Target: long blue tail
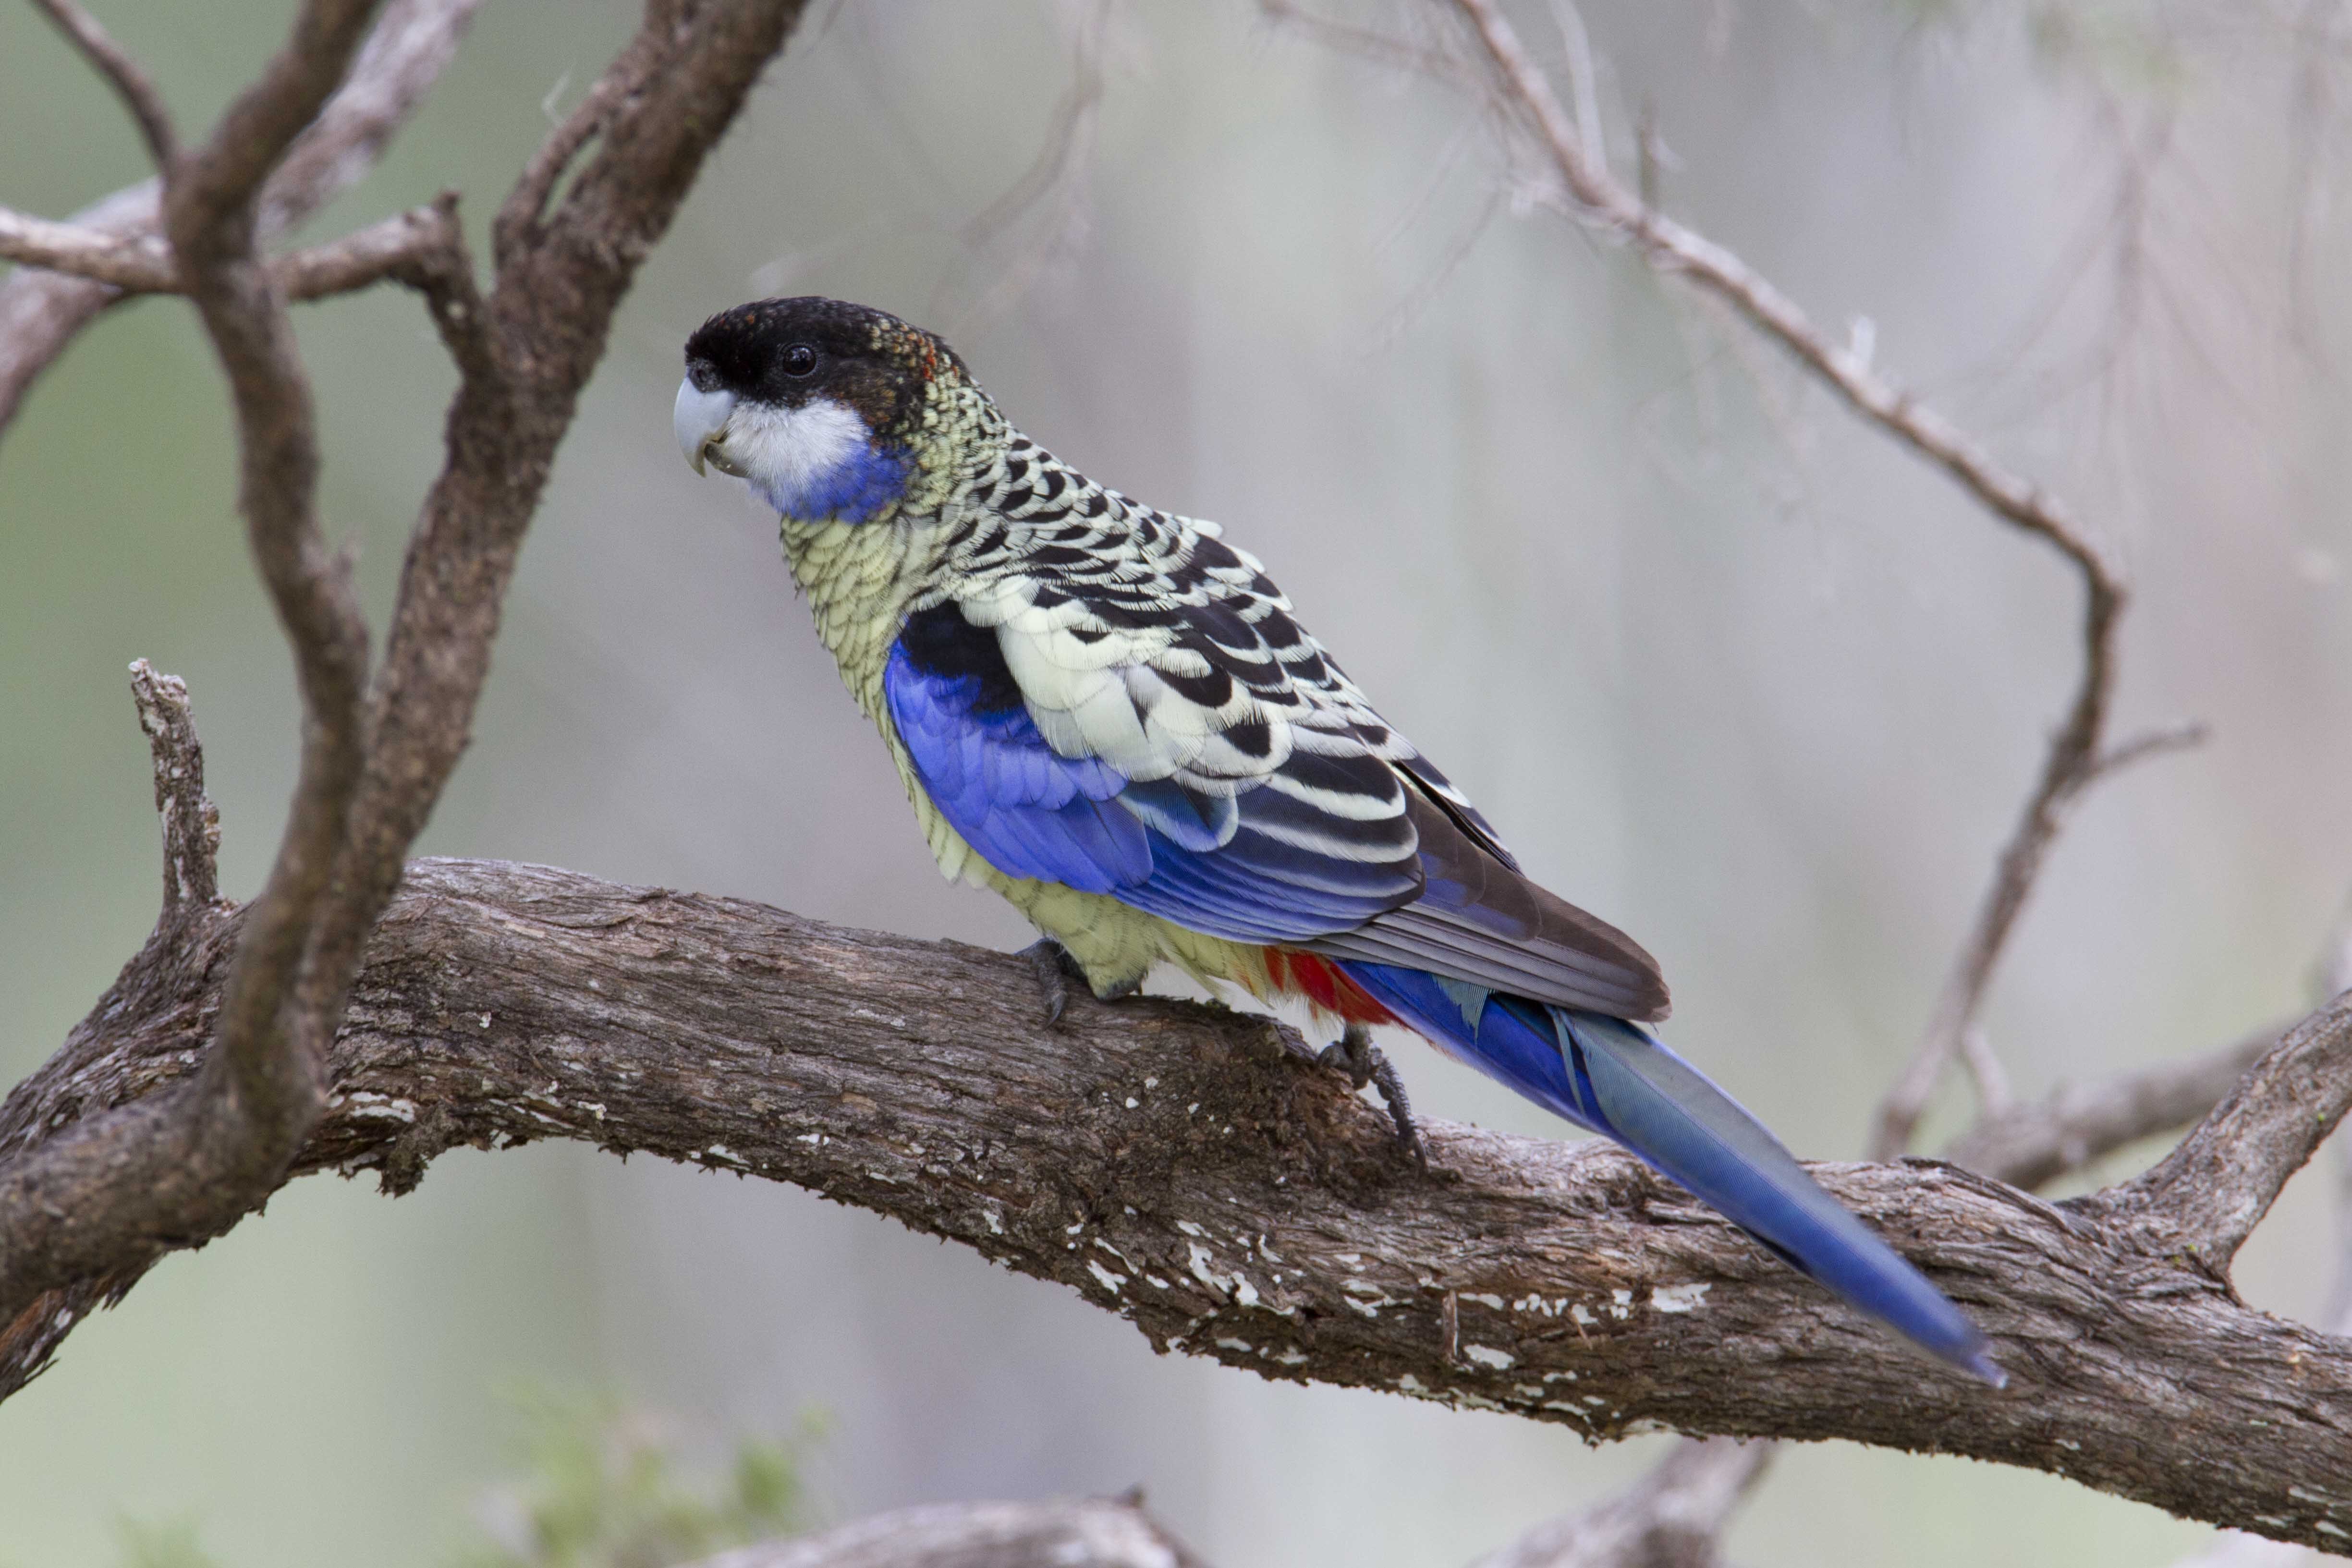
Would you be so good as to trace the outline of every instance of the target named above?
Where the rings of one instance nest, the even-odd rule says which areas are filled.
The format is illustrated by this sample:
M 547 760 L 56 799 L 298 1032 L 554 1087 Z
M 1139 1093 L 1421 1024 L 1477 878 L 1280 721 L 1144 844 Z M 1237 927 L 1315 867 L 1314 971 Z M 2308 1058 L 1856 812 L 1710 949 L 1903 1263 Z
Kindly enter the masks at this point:
M 1713 1207 L 1795 1267 L 1934 1354 L 1999 1387 L 2006 1381 L 1978 1329 L 1921 1274 L 1812 1181 L 1777 1139 L 1712 1082 L 1637 1025 L 1617 1019 L 1525 1000 L 1413 969 L 1342 959 L 1338 965 L 1369 993 L 1441 1048 L 1580 1125 L 1610 1136 Z

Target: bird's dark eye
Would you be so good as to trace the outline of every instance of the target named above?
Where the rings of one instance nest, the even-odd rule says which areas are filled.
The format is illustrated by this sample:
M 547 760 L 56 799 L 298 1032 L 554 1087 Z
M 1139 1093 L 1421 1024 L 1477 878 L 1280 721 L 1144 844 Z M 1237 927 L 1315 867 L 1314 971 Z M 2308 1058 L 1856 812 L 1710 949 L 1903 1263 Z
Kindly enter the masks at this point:
M 785 349 L 782 360 L 782 369 L 786 375 L 797 378 L 804 378 L 814 373 L 817 368 L 819 356 L 815 349 L 807 344 L 793 344 Z

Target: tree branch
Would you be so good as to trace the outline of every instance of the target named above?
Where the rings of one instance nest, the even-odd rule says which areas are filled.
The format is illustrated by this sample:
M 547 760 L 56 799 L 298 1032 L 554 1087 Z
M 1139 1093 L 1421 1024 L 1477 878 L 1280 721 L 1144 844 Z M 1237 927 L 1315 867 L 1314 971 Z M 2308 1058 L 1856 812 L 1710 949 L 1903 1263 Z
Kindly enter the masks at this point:
M 385 659 L 373 692 L 373 749 L 337 877 L 344 891 L 314 937 L 321 972 L 350 972 L 373 922 L 396 887 L 404 858 L 466 747 L 513 563 L 581 391 L 603 354 L 611 317 L 699 170 L 701 162 L 799 17 L 803 0 L 751 0 L 674 9 L 666 0 L 653 0 L 638 34 L 529 167 L 498 218 L 499 273 L 476 359 L 458 355 L 465 374 L 448 422 L 447 459 L 411 538 Z M 590 139 L 599 146 L 551 214 L 541 215 L 548 187 Z
M 368 641 L 345 561 L 328 554 L 314 515 L 317 458 L 310 398 L 289 321 L 254 250 L 256 197 L 265 175 L 339 81 L 368 15 L 360 0 L 310 0 L 298 18 L 291 43 L 226 110 L 205 147 L 173 159 L 165 177 L 163 212 L 184 284 L 205 323 L 233 389 L 241 458 L 240 502 L 252 548 L 295 653 L 305 716 L 300 779 L 275 863 L 262 893 L 248 910 L 205 1067 L 180 1093 L 91 1124 L 0 1171 L 0 1317 L 12 1319 L 61 1285 L 138 1270 L 161 1249 L 202 1240 L 226 1228 L 277 1186 L 324 1102 L 319 1071 L 336 1011 L 287 1007 L 323 897 L 364 753 L 362 707 Z
M 262 193 L 257 243 L 271 244 L 364 174 L 451 57 L 482 0 L 390 0 L 343 85 L 289 151 Z M 0 433 L 5 433 L 30 385 L 98 313 L 131 296 L 82 277 L 22 267 L 0 283 Z M 74 214 L 74 225 L 118 234 L 159 234 L 158 182 L 150 180 L 114 193 Z
M 2209 1113 L 2259 1059 L 2280 1041 L 2287 1025 L 2268 1027 L 2200 1055 L 2126 1072 L 2091 1084 L 2061 1084 L 2042 1101 L 1983 1117 L 1944 1154 L 1950 1162 L 2026 1189 L 2037 1188 L 2137 1140 L 2184 1126 Z
M 2138 1209 L 2162 1244 L 2183 1248 L 2220 1278 L 2290 1177 L 2304 1166 L 2352 1106 L 2352 991 L 2347 991 L 2299 1024 L 2250 1069 L 2225 1100 L 2156 1166 L 2106 1198 L 2109 1207 Z
M 362 289 L 387 279 L 403 278 L 430 259 L 430 252 L 462 243 L 446 199 L 397 214 L 336 240 L 270 258 L 266 266 L 273 289 L 288 301 L 310 301 Z M 56 223 L 0 208 L 0 258 L 68 274 L 106 286 L 121 295 L 183 294 L 188 290 L 168 246 L 157 235 Z
M 1478 1560 L 1471 1568 L 1706 1568 L 1718 1561 L 1717 1542 L 1733 1511 L 1763 1476 L 1776 1452 L 1777 1444 L 1716 1438 L 1685 1441 L 1625 1492 L 1591 1510 L 1537 1527 L 1504 1549 Z
M 2352 1345 L 2244 1308 L 2198 1261 L 2150 1247 L 2135 1204 L 2049 1206 L 1944 1165 L 1815 1167 L 1822 1181 L 1930 1272 L 1994 1336 L 2012 1386 L 1998 1395 L 1912 1355 L 1627 1155 L 1439 1124 L 1426 1129 L 1436 1176 L 1419 1175 L 1380 1115 L 1267 1019 L 1174 1002 L 1075 1003 L 1062 1029 L 1040 1024 L 1028 967 L 1009 956 L 832 927 L 744 903 L 620 887 L 541 867 L 420 861 L 378 929 L 330 1062 L 330 1104 L 294 1169 L 373 1170 L 404 1191 L 441 1149 L 562 1136 L 794 1183 L 963 1244 L 1126 1315 L 1156 1343 L 1279 1377 L 1377 1388 L 1557 1421 L 1598 1440 L 1664 1426 L 1698 1434 L 1843 1438 L 2026 1465 L 2191 1516 L 2324 1546 L 2352 1517 Z M 56 1124 L 168 1095 L 203 1041 L 235 917 L 215 916 L 169 964 L 129 970 L 53 1061 L 0 1106 L 0 1158 L 58 1138 Z M 0 1388 L 34 1370 L 19 1343 L 0 1337 Z M 38 1349 L 46 1321 L 22 1320 L 10 1332 Z M 1444 1350 L 1446 1301 L 1454 1301 L 1457 1354 Z M 2273 1071 L 2249 1101 L 2294 1087 Z
M 609 74 L 633 85 L 601 127 L 598 153 L 504 270 L 488 302 L 478 298 L 447 200 L 412 218 L 439 240 L 414 250 L 362 244 L 325 247 L 295 266 L 330 280 L 375 264 L 425 291 L 462 373 L 447 427 L 447 462 L 413 534 L 383 677 L 363 706 L 367 642 L 343 559 L 328 553 L 312 512 L 317 465 L 308 394 L 279 296 L 254 248 L 262 182 L 340 78 L 367 18 L 366 0 L 309 0 L 289 45 L 230 108 L 205 148 L 175 161 L 163 198 L 173 256 L 229 374 L 245 457 L 241 500 L 257 560 L 294 647 L 305 712 L 302 772 L 276 865 L 260 896 L 240 915 L 236 962 L 213 1006 L 215 1043 L 194 1081 L 106 1116 L 88 1117 L 0 1165 L 0 1314 L 19 1382 L 96 1302 L 121 1293 L 163 1250 L 208 1239 L 266 1197 L 323 1102 L 318 1071 L 371 927 L 398 883 L 403 856 L 463 748 L 512 562 L 581 389 L 602 355 L 612 311 L 799 11 L 801 0 L 650 0 L 639 35 Z M 213 936 L 184 932 L 150 968 L 214 962 Z
M 1779 344 L 1859 415 L 1946 472 L 1998 518 L 2056 549 L 2083 577 L 2083 676 L 2021 813 L 1998 859 L 1996 873 L 1948 975 L 1918 1049 L 1882 1103 L 1871 1145 L 1874 1158 L 1892 1157 L 1906 1148 L 1933 1089 L 1977 1019 L 1995 966 L 2071 803 L 2105 768 L 2180 741 L 2139 742 L 2113 758 L 2102 751 L 2115 675 L 2115 629 L 2126 598 L 2119 574 L 2063 505 L 2039 486 L 2010 473 L 1962 429 L 1821 332 L 1794 301 L 1728 249 L 1665 215 L 1611 172 L 1593 132 L 1600 121 L 1589 89 L 1579 96 L 1584 128 L 1567 110 L 1493 0 L 1444 0 L 1476 39 L 1496 109 L 1506 121 L 1531 135 L 1554 184 L 1538 194 L 1568 215 L 1627 240 L 1654 270 L 1682 277 Z M 1341 43 L 1425 67 L 1423 53 L 1368 43 L 1360 29 L 1327 27 Z M 1581 25 L 1565 21 L 1575 57 Z M 1283 0 L 1266 0 L 1276 13 L 1297 15 Z
M 1049 1564 L 1055 1568 L 1203 1568 L 1201 1560 L 1132 1500 L 1087 1500 L 1027 1503 L 956 1503 L 911 1508 L 870 1517 L 810 1536 L 749 1546 L 704 1560 L 692 1568 L 1024 1568 Z
M 167 169 L 177 155 L 177 141 L 171 118 L 151 78 L 113 40 L 95 19 L 72 0 L 35 0 L 35 5 L 108 81 L 137 123 L 157 169 Z

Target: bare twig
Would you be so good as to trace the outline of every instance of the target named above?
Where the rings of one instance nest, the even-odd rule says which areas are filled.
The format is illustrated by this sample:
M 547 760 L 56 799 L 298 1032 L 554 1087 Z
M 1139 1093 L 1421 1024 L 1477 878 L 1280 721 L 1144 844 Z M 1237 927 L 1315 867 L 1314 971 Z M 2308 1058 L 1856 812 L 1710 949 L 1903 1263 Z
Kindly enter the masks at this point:
M 482 0 L 390 0 L 342 87 L 292 146 L 265 189 L 259 210 L 259 244 L 271 244 L 363 174 L 446 64 Z M 0 432 L 5 431 L 31 385 L 93 318 L 127 296 L 76 276 L 21 267 L 0 283 Z M 119 234 L 160 233 L 159 183 L 151 180 L 113 193 L 74 214 L 74 225 Z
M 1201 1560 L 1132 1500 L 1085 1500 L 1028 1503 L 991 1502 L 935 1504 L 879 1514 L 802 1538 L 748 1546 L 704 1560 L 692 1568 L 1202 1568 Z
M 2039 1102 L 1986 1114 L 1944 1154 L 1952 1162 L 2023 1188 L 2037 1188 L 2135 1141 L 2187 1125 L 2210 1112 L 2264 1053 L 2280 1042 L 2285 1024 L 2267 1028 L 2200 1055 L 2137 1070 L 2088 1084 L 2062 1084 Z
M 1820 331 L 1796 303 L 1730 251 L 1659 212 L 1610 172 L 1493 0 L 1448 0 L 1473 32 L 1499 85 L 1502 111 L 1534 136 L 1557 184 L 1548 198 L 1568 214 L 1627 240 L 1654 269 L 1682 277 L 1782 347 L 1859 414 L 1946 472 L 1997 517 L 2058 549 L 2084 580 L 2083 677 L 1946 982 L 1917 1053 L 1882 1104 L 1871 1146 L 1875 1157 L 1889 1157 L 1904 1149 L 1937 1081 L 1977 1018 L 1995 966 L 2069 806 L 2101 770 L 2103 739 L 2115 676 L 2114 630 L 2126 598 L 2121 577 L 2057 498 L 2004 469 L 1973 437 L 1874 369 L 1864 357 Z M 1575 26 L 1568 21 L 1572 57 Z
M 270 258 L 265 266 L 274 289 L 288 301 L 307 301 L 351 292 L 413 273 L 428 253 L 449 246 L 456 233 L 441 205 L 415 208 L 336 240 Z M 186 283 L 162 236 L 142 231 L 113 231 L 46 221 L 0 208 L 0 257 L 72 275 L 105 285 L 123 294 L 185 294 Z
M 2093 778 L 2102 779 L 2141 762 L 2173 751 L 2189 749 L 2201 745 L 2210 737 L 2210 729 L 2200 721 L 2182 721 L 2144 731 L 2112 746 L 2099 756 L 2093 767 Z
M 1778 1449 L 1777 1443 L 1685 1438 L 1628 1490 L 1593 1509 L 1538 1526 L 1502 1550 L 1479 1559 L 1471 1568 L 1626 1568 L 1630 1565 L 1656 1565 L 1660 1568 L 1707 1568 L 1718 1560 L 1717 1541 L 1733 1511 L 1759 1480 Z
M 1960 1036 L 1959 1051 L 1963 1063 L 1975 1083 L 1980 1118 L 2002 1114 L 2014 1105 L 2014 1094 L 2006 1071 L 1983 1029 L 1973 1024 Z
M 176 137 L 170 116 L 151 78 L 75 0 L 34 0 L 37 6 L 108 80 L 139 127 L 158 171 L 168 169 L 177 152 Z
M 63 271 L 126 292 L 181 292 L 180 281 L 167 245 L 154 233 L 137 230 L 110 230 L 54 222 L 0 207 L 0 258 L 30 267 Z
M 162 925 L 174 923 L 185 915 L 208 911 L 218 902 L 216 860 L 220 831 L 218 812 L 205 791 L 203 756 L 191 716 L 185 684 L 179 676 L 159 674 L 142 658 L 131 664 L 132 689 L 142 725 L 151 742 L 156 805 L 163 838 L 163 888 Z

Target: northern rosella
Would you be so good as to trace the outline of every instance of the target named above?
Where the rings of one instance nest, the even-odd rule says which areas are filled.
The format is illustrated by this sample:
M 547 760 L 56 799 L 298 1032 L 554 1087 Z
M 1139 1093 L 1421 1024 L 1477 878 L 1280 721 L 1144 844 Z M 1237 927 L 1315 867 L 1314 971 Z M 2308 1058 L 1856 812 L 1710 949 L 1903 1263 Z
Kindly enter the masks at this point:
M 1654 960 L 1630 938 L 1527 879 L 1488 821 L 1371 704 L 1317 643 L 1255 559 L 1223 542 L 1216 525 L 1163 513 L 1087 479 L 1014 429 L 946 342 L 880 311 L 821 298 L 751 302 L 715 315 L 689 338 L 673 427 L 688 463 L 741 477 L 780 514 L 783 551 L 848 687 L 887 743 L 942 873 L 1009 899 L 1104 998 L 1129 993 L 1160 962 L 1265 999 L 1301 998 L 1347 1025 L 1353 1051 L 1370 1024 L 1398 1023 L 1571 1122 L 1617 1140 L 1816 1280 L 1945 1360 L 1999 1383 L 1984 1338 L 1927 1280 L 1820 1188 L 1768 1131 L 1643 1026 L 1665 1016 L 1668 994 Z

